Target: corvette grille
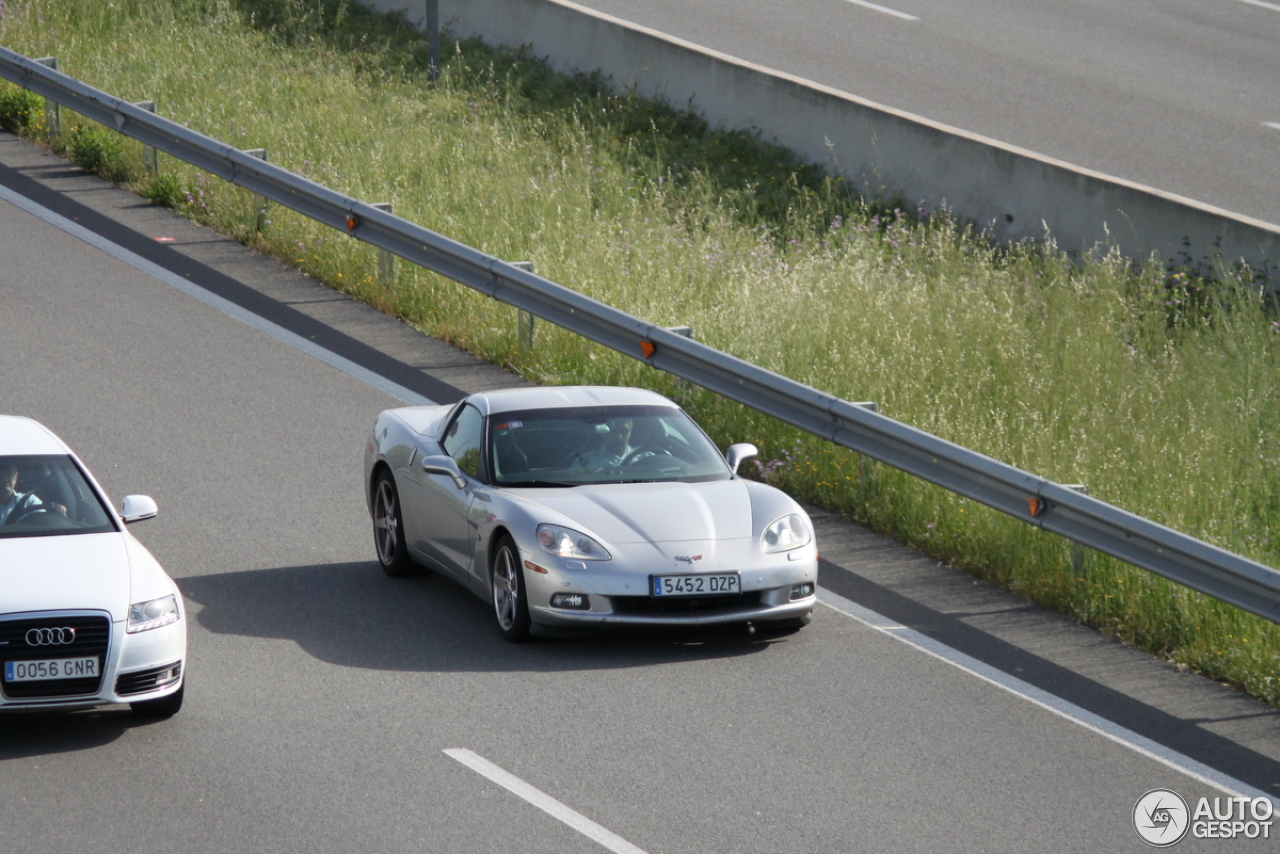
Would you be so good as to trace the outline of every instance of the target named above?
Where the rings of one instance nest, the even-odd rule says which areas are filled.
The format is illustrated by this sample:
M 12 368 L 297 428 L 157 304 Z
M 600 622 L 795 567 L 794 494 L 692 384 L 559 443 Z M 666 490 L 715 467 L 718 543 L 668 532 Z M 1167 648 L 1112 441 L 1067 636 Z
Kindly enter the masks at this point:
M 611 600 L 615 613 L 642 614 L 678 614 L 728 612 L 756 608 L 761 604 L 761 593 L 749 593 L 723 596 L 683 597 L 613 596 Z
M 111 624 L 105 616 L 63 616 L 30 618 L 0 621 L 0 674 L 3 674 L 3 662 L 74 658 L 97 657 L 99 674 L 105 672 L 105 661 L 111 633 Z M 36 698 L 87 695 L 97 693 L 102 682 L 100 677 L 43 680 L 27 682 L 0 683 L 5 696 L 11 698 Z M 32 629 L 51 629 L 72 627 L 75 631 L 75 640 L 69 644 L 53 646 L 32 646 L 27 643 L 27 634 Z

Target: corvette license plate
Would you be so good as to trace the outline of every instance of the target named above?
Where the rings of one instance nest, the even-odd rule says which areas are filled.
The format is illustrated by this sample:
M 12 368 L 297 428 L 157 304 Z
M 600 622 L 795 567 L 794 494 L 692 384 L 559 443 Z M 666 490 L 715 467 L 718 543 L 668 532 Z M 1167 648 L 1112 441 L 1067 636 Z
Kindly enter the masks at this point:
M 8 661 L 4 663 L 4 677 L 6 682 L 19 682 L 90 677 L 98 677 L 98 657 L 79 658 L 32 661 Z
M 735 573 L 720 574 L 651 576 L 651 591 L 653 596 L 658 597 L 716 595 L 736 594 L 741 592 L 739 575 Z

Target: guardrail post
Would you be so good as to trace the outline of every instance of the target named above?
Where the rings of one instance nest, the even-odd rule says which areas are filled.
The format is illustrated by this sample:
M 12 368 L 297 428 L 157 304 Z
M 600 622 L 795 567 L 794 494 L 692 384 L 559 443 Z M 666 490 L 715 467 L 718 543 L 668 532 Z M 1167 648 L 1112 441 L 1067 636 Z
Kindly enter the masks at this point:
M 869 500 L 869 477 L 867 467 L 868 461 L 864 454 L 858 453 L 859 480 L 860 490 L 863 501 Z M 853 405 L 878 413 L 879 411 L 877 402 L 855 402 Z
M 521 352 L 531 352 L 534 346 L 535 334 L 535 315 L 517 308 L 517 319 L 518 347 Z M 535 273 L 534 262 L 529 261 L 510 262 L 512 266 L 531 273 Z
M 144 167 L 150 179 L 155 179 L 158 175 L 158 150 L 152 146 L 143 145 L 143 159 Z M 153 99 L 134 103 L 135 106 L 148 111 L 152 113 L 156 113 L 156 103 Z
M 255 234 L 265 230 L 268 201 L 266 197 L 255 193 L 253 197 L 253 226 Z M 256 148 L 254 149 L 246 149 L 243 153 L 265 161 L 269 160 L 266 148 Z
M 44 107 L 46 130 L 46 135 L 50 138 L 61 136 L 61 128 L 60 103 L 47 97 L 44 100 Z M 58 70 L 58 61 L 56 57 L 49 56 L 33 60 L 35 62 L 46 66 L 53 70 Z
M 1070 566 L 1073 577 L 1081 578 L 1088 574 L 1090 551 L 1086 546 L 1073 540 L 1070 546 Z M 1063 484 L 1064 487 L 1084 495 L 1090 495 L 1089 487 L 1084 484 Z
M 440 71 L 440 61 L 439 0 L 425 0 L 426 12 L 426 19 L 425 24 L 428 42 L 428 79 L 433 82 L 438 79 Z
M 692 390 L 693 384 L 679 377 L 675 377 L 674 382 L 677 398 L 685 396 Z M 665 327 L 667 331 L 680 335 L 691 340 L 696 340 L 693 328 L 690 326 L 681 326 Z M 682 404 L 686 402 L 683 400 L 678 400 Z
M 378 255 L 378 278 L 381 285 L 385 288 L 390 288 L 394 285 L 395 267 L 395 255 L 386 249 L 380 249 Z M 391 213 L 393 212 L 393 203 L 372 203 L 371 207 Z

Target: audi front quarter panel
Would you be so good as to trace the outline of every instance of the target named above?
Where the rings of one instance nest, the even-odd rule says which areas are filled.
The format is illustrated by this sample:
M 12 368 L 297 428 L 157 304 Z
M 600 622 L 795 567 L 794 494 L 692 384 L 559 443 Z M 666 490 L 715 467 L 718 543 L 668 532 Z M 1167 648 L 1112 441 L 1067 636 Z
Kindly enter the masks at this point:
M 178 588 L 149 551 L 126 529 L 127 524 L 157 515 L 156 503 L 147 496 L 126 495 L 117 513 L 94 478 L 66 444 L 45 427 L 28 418 L 0 415 L 0 711 L 65 710 L 126 703 L 137 715 L 168 718 L 180 709 L 184 692 L 187 635 L 184 603 Z
M 777 488 L 739 476 L 737 466 L 757 452 L 750 444 L 733 445 L 723 454 L 676 403 L 648 390 L 610 387 L 546 387 L 476 393 L 451 406 L 406 407 L 381 412 L 368 436 L 364 458 L 364 484 L 379 564 L 391 576 L 411 575 L 425 568 L 455 580 L 489 603 L 500 633 L 510 641 L 568 630 L 631 627 L 739 625 L 797 630 L 809 622 L 816 603 L 818 552 L 811 521 L 799 504 Z

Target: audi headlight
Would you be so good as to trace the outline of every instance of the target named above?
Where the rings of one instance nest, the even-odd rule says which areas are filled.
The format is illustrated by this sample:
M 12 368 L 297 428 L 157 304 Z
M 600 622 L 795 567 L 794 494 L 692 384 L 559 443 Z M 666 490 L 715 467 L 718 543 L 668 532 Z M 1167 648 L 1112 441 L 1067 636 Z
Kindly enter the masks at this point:
M 764 553 L 775 553 L 788 551 L 808 544 L 812 539 L 812 531 L 807 520 L 801 514 L 790 514 L 774 521 L 766 527 L 762 537 L 761 546 Z
M 169 595 L 164 597 L 130 605 L 127 626 L 127 633 L 135 633 L 154 629 L 176 622 L 179 618 L 178 604 L 174 595 Z
M 537 525 L 536 534 L 538 542 L 547 553 L 561 557 L 598 561 L 611 560 L 610 555 L 600 544 L 590 537 L 574 530 L 546 523 Z

